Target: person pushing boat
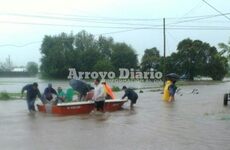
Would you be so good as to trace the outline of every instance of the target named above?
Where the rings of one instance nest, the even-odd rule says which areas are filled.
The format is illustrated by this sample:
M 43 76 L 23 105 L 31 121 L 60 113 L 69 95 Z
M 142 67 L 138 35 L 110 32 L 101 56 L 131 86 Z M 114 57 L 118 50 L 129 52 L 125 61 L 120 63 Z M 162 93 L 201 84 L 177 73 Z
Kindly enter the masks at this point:
M 42 98 L 45 104 L 48 100 L 49 103 L 52 99 L 53 101 L 53 94 L 56 95 L 57 95 L 57 93 L 55 89 L 53 88 L 51 83 L 49 83 L 47 88 L 45 88 Z
M 123 86 L 122 89 L 125 93 L 122 98 L 123 100 L 125 97 L 129 97 L 127 98 L 131 101 L 130 106 L 130 107 L 132 110 L 134 103 L 135 105 L 138 98 L 138 95 L 135 91 L 131 89 L 126 87 L 127 86 Z
M 21 91 L 21 97 L 23 97 L 24 91 L 27 91 L 26 98 L 28 108 L 29 112 L 33 112 L 36 111 L 35 108 L 34 104 L 35 104 L 36 97 L 39 97 L 41 100 L 41 95 L 39 89 L 38 90 L 38 85 L 35 81 L 33 84 L 28 84 L 23 87 Z
M 93 98 L 92 99 L 94 100 L 96 109 L 98 111 L 104 112 L 105 95 L 105 93 L 104 88 L 102 84 L 100 84 L 100 79 L 95 79 L 94 83 L 95 85 Z

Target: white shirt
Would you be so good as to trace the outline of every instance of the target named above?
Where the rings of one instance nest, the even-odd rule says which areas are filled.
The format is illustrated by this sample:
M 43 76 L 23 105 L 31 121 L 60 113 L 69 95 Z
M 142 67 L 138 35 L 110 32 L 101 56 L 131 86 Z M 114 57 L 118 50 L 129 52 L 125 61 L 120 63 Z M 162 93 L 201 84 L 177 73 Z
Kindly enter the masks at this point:
M 96 101 L 100 101 L 105 100 L 105 93 L 104 88 L 102 84 L 97 84 L 99 85 L 95 86 L 93 100 Z

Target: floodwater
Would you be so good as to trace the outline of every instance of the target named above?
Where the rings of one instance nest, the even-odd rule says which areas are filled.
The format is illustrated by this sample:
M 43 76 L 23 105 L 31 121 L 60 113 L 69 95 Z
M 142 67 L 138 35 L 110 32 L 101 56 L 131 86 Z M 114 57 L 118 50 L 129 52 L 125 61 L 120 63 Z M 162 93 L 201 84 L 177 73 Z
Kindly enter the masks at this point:
M 26 102 L 21 100 L 3 101 L 0 102 L 0 141 L 1 149 L 6 150 L 89 150 L 145 150 L 230 150 L 230 106 L 223 107 L 223 94 L 229 90 L 230 82 L 222 82 L 209 85 L 199 85 L 181 86 L 181 96 L 177 94 L 175 103 L 166 103 L 161 100 L 162 93 L 158 92 L 152 92 L 146 88 L 143 93 L 139 93 L 139 98 L 137 103 L 133 110 L 129 110 L 129 103 L 125 104 L 123 110 L 115 112 L 102 114 L 93 114 L 74 116 L 58 116 L 50 114 L 45 114 L 37 112 L 34 114 L 29 114 L 26 109 Z M 195 88 L 199 89 L 199 94 L 191 94 L 191 90 Z M 119 97 L 124 93 L 120 92 L 115 94 Z
M 17 93 L 21 91 L 22 87 L 26 85 L 26 84 L 30 84 L 34 82 L 37 82 L 39 86 L 40 91 L 43 92 L 46 87 L 47 87 L 48 83 L 52 83 L 54 88 L 57 89 L 59 86 L 63 88 L 63 90 L 67 90 L 65 89 L 69 88 L 69 84 L 68 80 L 44 80 L 37 78 L 32 77 L 30 78 L 0 78 L 0 92 L 2 91 L 13 92 Z M 111 80 L 114 82 L 108 82 L 112 88 L 114 86 L 121 88 L 124 85 L 128 86 L 126 87 L 141 88 L 158 87 L 163 84 L 159 81 L 154 82 L 154 84 L 151 82 L 145 82 L 141 80 L 140 80 L 129 82 L 129 80 L 119 80 L 119 82 Z M 93 82 L 93 81 L 86 82 L 94 87 Z M 109 81 L 111 81 L 110 80 L 106 80 Z

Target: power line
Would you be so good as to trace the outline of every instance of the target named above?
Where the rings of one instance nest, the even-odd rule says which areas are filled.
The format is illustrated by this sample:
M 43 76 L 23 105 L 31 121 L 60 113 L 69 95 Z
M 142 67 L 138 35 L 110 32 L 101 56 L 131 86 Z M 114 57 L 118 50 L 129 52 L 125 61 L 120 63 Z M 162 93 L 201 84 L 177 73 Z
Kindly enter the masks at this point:
M 198 3 L 196 6 L 191 9 L 182 16 L 177 19 L 176 23 L 180 20 L 184 18 L 186 17 L 184 16 L 186 16 L 196 9 L 198 7 Z M 199 3 L 199 8 L 200 6 L 200 1 Z M 172 24 L 173 24 L 173 23 L 172 22 Z
M 72 15 L 61 15 L 63 16 L 67 16 L 65 17 L 60 17 L 61 13 L 59 16 L 41 15 L 32 15 L 17 13 L 0 13 L 0 15 L 16 16 L 27 17 L 41 18 L 46 19 L 60 19 L 67 20 L 65 19 L 70 20 L 79 20 L 77 19 L 84 20 L 101 20 L 118 21 L 157 21 L 161 20 L 160 18 L 156 19 L 151 19 L 143 18 L 145 19 L 137 18 L 119 18 L 105 17 L 89 16 Z
M 166 25 L 177 24 L 181 23 L 192 22 L 202 20 L 204 20 L 217 17 L 221 16 L 223 15 L 217 14 L 219 15 L 215 15 L 201 16 L 197 16 L 197 18 L 193 17 L 190 17 L 193 19 L 184 20 L 173 23 L 170 23 Z M 230 13 L 226 13 L 225 15 L 229 15 Z
M 185 27 L 170 27 L 166 29 L 175 30 L 204 30 L 202 31 L 209 30 L 230 30 L 230 27 L 224 27 L 220 28 L 214 27 L 213 28 L 209 27 L 204 27 L 200 28 L 199 26 L 195 27 L 189 26 L 191 27 L 187 26 L 189 27 L 183 26 Z M 139 30 L 145 30 L 148 28 L 133 28 L 135 29 L 123 30 L 118 31 L 103 33 L 99 34 L 95 34 L 95 36 L 103 35 L 112 34 L 122 33 L 127 32 Z M 43 41 L 34 41 L 36 42 L 31 42 L 24 44 L 20 45 L 10 44 L 0 44 L 0 47 L 24 47 L 34 44 L 40 43 Z M 161 28 L 151 28 L 149 29 L 162 30 L 162 28 Z M 171 34 L 169 35 L 173 37 L 173 39 L 177 39 L 171 35 Z M 168 31 L 167 33 L 169 33 Z
M 65 18 L 67 17 L 54 16 L 44 15 L 32 15 L 16 13 L 0 13 L 0 15 L 16 16 L 27 17 L 34 18 L 51 19 L 61 20 L 78 21 L 90 22 L 97 23 L 114 23 L 120 21 L 126 21 L 124 22 L 120 22 L 120 24 L 126 24 L 127 22 L 134 21 L 159 21 L 163 20 L 159 18 L 157 19 L 155 18 L 154 20 L 152 17 L 152 19 L 128 18 L 116 18 L 106 17 L 102 18 L 98 17 L 93 17 L 87 16 L 89 17 L 82 16 L 74 17 L 68 18 L 70 17 Z M 199 19 L 217 17 L 223 15 L 228 16 L 230 13 L 227 13 L 223 14 L 223 13 L 220 15 L 207 15 L 199 16 L 183 17 L 179 18 L 181 19 Z M 171 20 L 175 19 L 177 20 L 178 18 L 166 18 L 167 20 Z M 138 24 L 128 24 L 131 25 L 140 25 Z M 75 15 L 67 15 L 70 16 L 77 16 Z M 189 14 L 193 9 L 188 12 Z M 150 25 L 148 24 L 143 24 L 146 25 Z M 103 20 L 103 22 L 100 21 Z
M 0 23 L 13 24 L 18 24 L 31 25 L 35 25 L 50 26 L 54 26 L 58 27 L 56 26 L 71 27 L 75 27 L 90 28 L 102 28 L 117 29 L 135 29 L 138 27 L 122 26 L 124 27 L 120 26 L 95 26 L 97 25 L 93 26 L 85 25 L 67 24 L 58 24 L 46 23 L 42 23 L 28 22 L 24 22 L 8 21 L 0 21 Z M 158 26 L 160 25 L 155 25 Z M 144 27 L 139 27 L 142 28 Z M 148 28 L 150 27 L 145 27 Z
M 123 26 L 98 26 L 94 25 L 96 26 L 85 25 L 69 24 L 60 24 L 44 23 L 27 22 L 5 21 L 0 21 L 0 23 L 13 24 L 17 24 L 34 25 L 51 26 L 56 27 L 54 26 L 59 27 L 59 26 L 70 27 L 74 27 L 91 28 L 100 28 L 107 29 L 105 28 L 110 29 L 129 29 L 133 30 L 140 29 L 162 29 L 161 25 L 153 25 L 150 27 L 141 26 L 139 27 Z M 183 27 L 198 28 L 217 28 L 215 29 L 223 28 L 227 28 L 229 27 L 217 26 L 182 26 Z M 174 24 L 174 27 L 181 27 L 181 26 L 175 26 L 175 24 L 183 23 L 181 22 L 183 21 L 175 23 L 167 24 L 170 25 L 172 28 Z M 184 20 L 183 22 L 185 22 Z
M 201 27 L 203 28 L 197 27 L 198 28 L 184 27 L 169 27 L 166 29 L 177 30 L 204 30 L 202 31 L 209 30 L 230 30 L 230 27 L 222 28 L 209 28 Z
M 70 18 L 60 17 L 52 16 L 36 15 L 29 15 L 25 14 L 9 13 L 5 13 L 1 15 L 17 16 L 21 17 L 38 18 L 46 19 L 63 20 L 73 21 L 77 22 L 75 21 L 88 22 L 93 23 L 108 24 L 112 24 L 125 25 L 140 26 L 140 25 L 143 26 L 151 26 L 151 24 L 145 24 L 135 23 L 119 22 L 115 21 L 111 22 L 111 20 L 106 20 L 100 21 L 103 19 L 93 18 Z
M 180 18 L 182 18 L 188 15 L 189 14 L 199 7 L 200 9 L 201 5 L 201 2 L 198 3 L 198 4 L 191 9 L 186 13 L 183 15 L 184 16 Z
M 184 14 L 183 16 L 178 18 L 177 20 L 185 18 L 185 16 L 186 16 L 192 12 L 196 9 L 198 8 L 196 7 L 202 7 L 200 5 L 200 1 L 197 5 Z
M 0 23 L 16 24 L 35 25 L 52 26 L 59 27 L 57 26 L 68 27 L 72 27 L 91 28 L 101 28 L 106 29 L 106 28 L 110 29 L 125 29 L 124 31 L 128 30 L 127 32 L 130 31 L 142 29 L 155 29 L 155 27 L 160 27 L 163 25 L 159 24 L 152 25 L 150 24 L 141 24 L 131 23 L 119 22 L 118 23 L 116 19 L 123 19 L 125 18 L 116 18 L 112 22 L 112 20 L 108 22 L 109 21 L 97 21 L 97 19 L 101 20 L 101 18 L 100 17 L 92 18 L 67 18 L 52 16 L 36 15 L 32 15 L 13 13 L 0 13 L 0 15 L 9 15 L 27 17 L 33 17 L 37 18 L 37 17 L 41 18 L 50 19 L 58 19 L 62 20 L 79 21 L 83 22 L 100 23 L 104 24 L 106 25 L 88 25 L 68 24 L 64 24 L 46 23 L 26 22 L 6 21 L 0 21 Z M 179 21 L 172 23 L 168 23 L 167 26 L 169 26 L 182 23 L 193 22 L 202 20 L 206 20 L 211 18 L 218 17 L 223 15 L 223 12 L 222 14 L 212 15 L 195 16 L 187 17 L 180 17 L 181 21 Z M 121 25 L 119 26 L 107 26 L 106 24 L 112 24 Z M 118 31 L 118 32 L 110 32 L 107 34 L 118 33 L 122 33 L 123 31 L 122 32 Z M 150 21 L 150 19 L 146 19 L 142 19 L 140 20 Z M 230 14 L 230 13 L 225 13 L 224 15 L 226 16 Z M 127 19 L 126 21 L 130 19 L 131 21 L 131 18 L 126 18 Z M 174 18 L 167 18 L 171 20 Z M 151 19 L 156 21 L 158 19 Z M 190 13 L 193 9 L 189 11 Z M 114 19 L 114 18 L 111 18 L 109 19 Z
M 139 28 L 137 28 L 135 29 L 123 30 L 111 32 L 109 32 L 98 34 L 94 34 L 97 36 L 103 35 L 114 34 L 123 33 L 137 30 L 142 30 Z
M 76 27 L 89 28 L 93 28 L 110 29 L 125 29 L 133 30 L 150 29 L 162 29 L 161 25 L 152 25 L 152 27 L 140 27 L 120 26 L 94 26 L 84 25 L 66 24 L 57 24 L 43 23 L 25 22 L 6 21 L 5 21 L 0 21 L 0 23 L 13 24 L 18 24 L 35 25 L 49 26 L 56 27 L 62 26 L 67 27 Z M 176 26 L 172 26 L 173 24 L 169 24 L 170 26 L 166 29 L 191 29 L 196 30 L 194 29 L 201 30 L 201 29 L 208 30 L 229 30 L 229 27 L 219 26 Z M 173 23 L 175 24 L 177 23 Z
M 204 0 L 201 0 L 209 6 L 216 11 L 229 20 L 230 20 L 230 18 L 226 15 L 213 6 L 211 4 Z
M 40 41 L 33 41 L 35 42 L 30 42 L 22 45 L 8 44 L 0 44 L 0 47 L 24 47 L 35 44 L 40 43 L 42 42 Z
M 213 28 L 217 29 L 222 28 L 229 28 L 229 26 L 203 26 L 189 25 L 172 25 L 169 27 L 174 27 L 178 28 L 182 27 L 185 28 L 183 27 L 192 28 Z
M 61 26 L 68 27 L 75 27 L 90 28 L 94 28 L 111 29 L 127 29 L 132 30 L 149 29 L 162 29 L 161 25 L 153 25 L 149 27 L 140 26 L 140 27 L 121 26 L 98 26 L 94 25 L 96 26 L 85 25 L 69 24 L 60 24 L 44 23 L 27 22 L 23 22 L 7 21 L 0 21 L 0 23 L 13 24 L 17 24 L 34 25 L 50 26 L 57 27 Z M 185 27 L 213 27 L 211 26 L 182 26 Z M 175 22 L 174 24 L 176 24 Z
M 115 29 L 125 29 L 123 30 L 122 30 L 111 32 L 96 34 L 97 35 L 115 34 L 128 32 L 132 31 L 143 30 L 162 30 L 162 25 L 152 25 L 148 27 L 142 26 L 138 27 L 124 26 L 88 26 L 72 24 L 58 24 L 46 23 L 26 22 L 6 21 L 0 21 L 0 23 L 15 24 L 37 25 L 51 26 L 54 27 L 62 26 L 69 27 L 77 27 L 88 28 Z M 181 17 L 181 19 L 185 19 L 184 20 L 169 24 L 168 23 L 169 27 L 166 29 L 173 30 L 230 30 L 230 27 L 218 26 L 179 26 L 174 24 L 176 24 L 201 20 L 217 17 L 222 16 L 226 16 L 230 14 L 230 13 L 224 13 L 226 14 L 220 13 L 222 14 L 212 15 L 195 16 L 187 17 Z M 68 18 L 67 18 L 48 16 L 31 15 L 19 14 L 10 14 L 10 15 L 30 17 L 43 17 L 47 19 L 67 19 L 65 20 L 71 19 L 69 20 L 79 19 L 79 21 L 83 20 L 92 19 L 92 20 L 88 20 L 93 22 L 93 19 L 95 20 L 99 19 L 99 20 L 103 18 Z M 24 47 L 37 43 L 41 43 L 41 41 L 36 41 L 38 42 L 32 42 L 21 45 L 9 44 L 4 44 L 0 45 L 0 47 Z M 158 19 L 138 19 L 126 18 L 126 20 L 133 21 L 133 20 L 140 21 L 155 21 Z M 111 19 L 115 19 L 115 24 L 118 20 L 122 20 L 125 18 L 108 18 Z M 141 25 L 145 25 L 143 24 L 138 24 Z M 172 19 L 174 18 L 170 18 L 168 19 Z

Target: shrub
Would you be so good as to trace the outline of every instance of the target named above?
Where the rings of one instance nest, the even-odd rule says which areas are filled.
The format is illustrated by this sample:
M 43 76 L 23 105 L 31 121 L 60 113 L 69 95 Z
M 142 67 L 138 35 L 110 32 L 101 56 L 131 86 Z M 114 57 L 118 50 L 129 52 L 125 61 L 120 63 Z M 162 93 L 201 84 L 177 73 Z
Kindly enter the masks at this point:
M 118 87 L 116 86 L 115 86 L 113 86 L 112 89 L 114 92 L 122 90 Z
M 4 91 L 0 93 L 0 99 L 3 100 L 9 100 L 10 99 L 10 95 L 6 92 Z

